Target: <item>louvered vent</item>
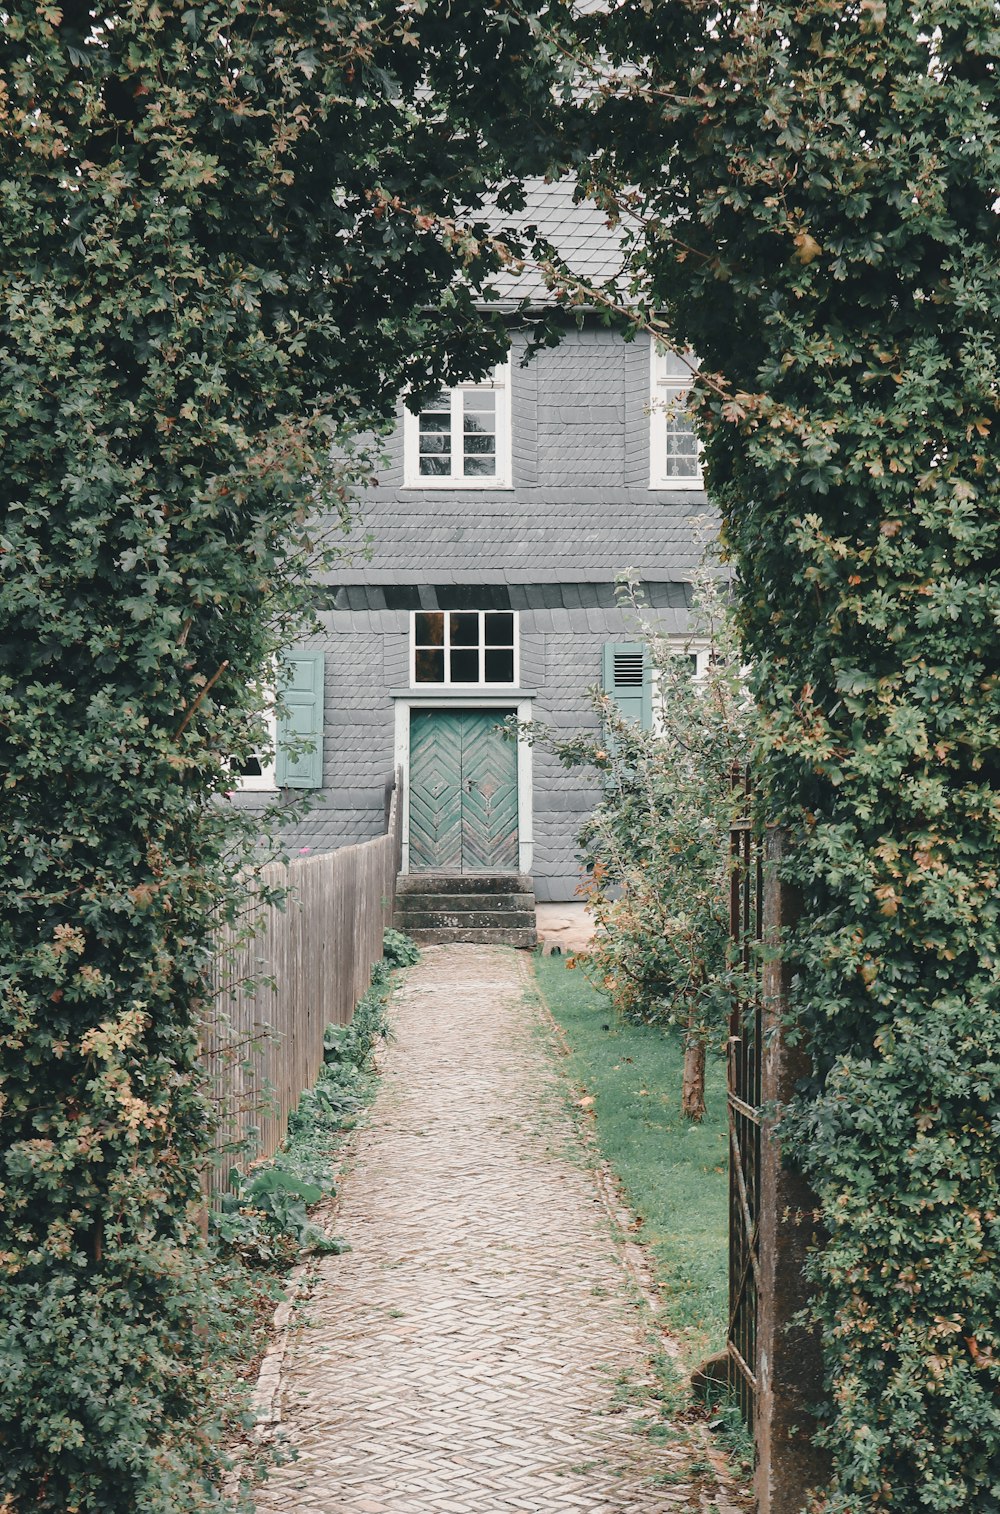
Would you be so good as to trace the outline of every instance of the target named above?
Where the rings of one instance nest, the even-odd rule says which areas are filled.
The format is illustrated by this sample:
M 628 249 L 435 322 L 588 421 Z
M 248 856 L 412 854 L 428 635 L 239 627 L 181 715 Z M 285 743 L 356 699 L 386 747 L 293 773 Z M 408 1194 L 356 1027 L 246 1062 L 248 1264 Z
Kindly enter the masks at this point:
M 614 652 L 614 684 L 616 688 L 643 688 L 644 658 L 642 651 L 632 652 Z

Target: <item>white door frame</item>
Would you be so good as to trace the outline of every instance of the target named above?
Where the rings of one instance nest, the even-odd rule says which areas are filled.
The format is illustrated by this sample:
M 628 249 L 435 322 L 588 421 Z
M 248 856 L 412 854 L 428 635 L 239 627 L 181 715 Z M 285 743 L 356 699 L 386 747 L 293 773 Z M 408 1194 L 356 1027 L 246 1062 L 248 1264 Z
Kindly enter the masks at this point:
M 402 771 L 403 786 L 401 872 L 409 874 L 410 712 L 414 709 L 458 710 L 512 708 L 521 724 L 531 720 L 532 698 L 518 691 L 512 698 L 499 689 L 495 694 L 479 693 L 456 698 L 453 691 L 436 695 L 395 695 L 394 767 Z M 520 739 L 517 744 L 518 832 L 519 872 L 530 876 L 533 864 L 533 796 L 532 749 L 528 742 Z

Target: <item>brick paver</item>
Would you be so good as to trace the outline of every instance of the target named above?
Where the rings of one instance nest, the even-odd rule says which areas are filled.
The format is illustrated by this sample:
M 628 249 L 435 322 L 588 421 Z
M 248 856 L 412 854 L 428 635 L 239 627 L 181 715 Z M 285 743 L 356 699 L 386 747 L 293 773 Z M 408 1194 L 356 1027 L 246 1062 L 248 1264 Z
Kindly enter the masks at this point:
M 644 1316 L 615 1248 L 606 1214 L 562 1100 L 549 1039 L 538 1034 L 540 1010 L 525 994 L 529 970 L 523 956 L 495 947 L 447 946 L 426 949 L 395 1001 L 395 1034 L 370 1122 L 360 1133 L 341 1191 L 337 1229 L 354 1247 L 348 1255 L 320 1259 L 284 1361 L 281 1425 L 298 1458 L 273 1472 L 257 1499 L 258 1514 L 621 1514 L 711 1509 L 714 1504 L 687 1477 L 693 1449 L 683 1435 L 663 1446 L 638 1432 L 637 1421 L 658 1416 L 655 1406 L 642 1404 L 648 1374 Z

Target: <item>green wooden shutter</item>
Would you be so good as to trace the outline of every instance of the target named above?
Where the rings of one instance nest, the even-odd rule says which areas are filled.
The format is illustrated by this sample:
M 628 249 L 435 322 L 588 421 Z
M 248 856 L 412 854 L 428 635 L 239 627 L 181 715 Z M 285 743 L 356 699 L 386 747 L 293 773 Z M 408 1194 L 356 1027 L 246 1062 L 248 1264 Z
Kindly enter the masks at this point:
M 652 728 L 651 670 L 649 658 L 643 643 L 604 643 L 603 652 L 603 688 L 615 701 L 624 717 L 639 724 L 644 731 Z
M 278 719 L 276 761 L 276 783 L 279 788 L 318 788 L 322 786 L 323 757 L 324 679 L 324 653 L 294 650 L 284 655 L 284 680 L 281 693 L 287 711 Z M 289 743 L 297 744 L 294 752 L 289 752 Z M 300 743 L 309 742 L 309 749 L 302 749 Z

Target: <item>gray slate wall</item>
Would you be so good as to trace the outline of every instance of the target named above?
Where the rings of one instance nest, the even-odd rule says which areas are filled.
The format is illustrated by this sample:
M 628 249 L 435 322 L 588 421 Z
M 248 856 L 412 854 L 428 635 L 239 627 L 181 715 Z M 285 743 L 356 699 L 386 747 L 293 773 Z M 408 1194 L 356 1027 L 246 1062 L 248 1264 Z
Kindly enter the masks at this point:
M 598 327 L 570 330 L 560 347 L 540 352 L 524 370 L 517 365 L 525 340 L 515 334 L 512 367 L 513 490 L 404 489 L 401 423 L 391 440 L 387 465 L 379 471 L 379 486 L 365 494 L 358 524 L 346 543 L 355 556 L 323 580 L 328 583 L 411 584 L 427 581 L 522 583 L 612 581 L 617 573 L 634 566 L 645 579 L 688 580 L 699 556 L 691 521 L 708 510 L 703 493 L 649 489 L 649 346 L 644 336 L 627 345 L 618 334 Z M 362 547 L 369 532 L 375 541 L 371 561 L 365 561 Z
M 515 336 L 512 375 L 513 490 L 404 489 L 401 426 L 393 438 L 379 484 L 366 495 L 349 545 L 356 554 L 325 579 L 326 610 L 315 646 L 326 653 L 324 784 L 309 815 L 287 832 L 291 850 L 324 850 L 368 839 L 382 831 L 385 782 L 394 766 L 394 702 L 388 691 L 408 685 L 409 609 L 385 607 L 387 603 L 438 605 L 435 587 L 493 585 L 521 615 L 522 687 L 535 690 L 534 716 L 563 732 L 596 725 L 585 690 L 600 681 L 603 643 L 634 637 L 629 617 L 614 606 L 613 580 L 628 568 L 650 583 L 661 629 L 676 634 L 686 630 L 685 588 L 700 551 L 691 522 L 708 511 L 703 493 L 649 490 L 649 347 L 643 336 L 631 344 L 597 325 L 570 330 L 561 346 L 541 352 L 524 370 L 517 365 L 524 338 Z M 571 899 L 579 879 L 575 838 L 594 791 L 579 773 L 567 772 L 543 749 L 534 749 L 534 879 L 541 899 Z M 370 532 L 375 554 L 366 561 L 362 547 Z M 236 802 L 253 805 L 261 800 L 244 795 Z
M 323 851 L 374 837 L 382 832 L 384 787 L 394 765 L 394 703 L 387 691 L 405 687 L 410 616 L 405 612 L 332 612 L 322 615 L 324 635 L 313 644 L 325 652 L 326 733 L 324 743 L 324 788 L 315 794 L 311 812 L 285 834 L 292 853 Z M 522 687 L 538 690 L 532 706 L 534 717 L 564 733 L 597 727 L 587 699 L 587 686 L 600 684 L 602 649 L 606 641 L 628 639 L 632 632 L 626 616 L 619 610 L 538 611 L 521 613 Z M 591 803 L 592 787 L 581 773 L 566 770 L 542 747 L 533 750 L 534 802 L 534 876 L 539 899 L 572 899 L 580 876 L 576 860 L 576 833 Z M 260 803 L 248 795 L 239 803 Z

